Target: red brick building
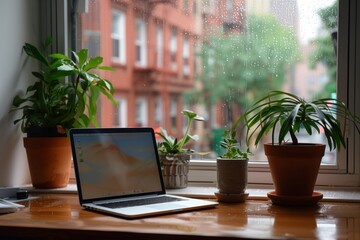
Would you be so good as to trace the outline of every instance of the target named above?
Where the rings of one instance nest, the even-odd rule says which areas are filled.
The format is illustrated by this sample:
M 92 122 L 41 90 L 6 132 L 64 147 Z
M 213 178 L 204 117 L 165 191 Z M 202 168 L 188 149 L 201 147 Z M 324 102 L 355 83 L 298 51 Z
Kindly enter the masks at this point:
M 113 67 L 115 71 L 101 73 L 104 78 L 111 80 L 116 90 L 115 97 L 119 104 L 117 108 L 103 98 L 101 106 L 101 125 L 105 127 L 119 126 L 124 127 L 147 126 L 155 127 L 160 126 L 174 133 L 181 132 L 183 122 L 183 118 L 180 112 L 184 107 L 182 96 L 183 92 L 194 87 L 194 45 L 201 34 L 201 27 L 193 23 L 201 21 L 201 15 L 198 4 L 202 1 L 191 0 L 187 1 L 145 0 L 104 0 L 100 1 L 89 1 L 88 12 L 82 16 L 81 22 L 82 24 L 81 45 L 89 49 L 91 54 L 103 56 L 105 65 Z

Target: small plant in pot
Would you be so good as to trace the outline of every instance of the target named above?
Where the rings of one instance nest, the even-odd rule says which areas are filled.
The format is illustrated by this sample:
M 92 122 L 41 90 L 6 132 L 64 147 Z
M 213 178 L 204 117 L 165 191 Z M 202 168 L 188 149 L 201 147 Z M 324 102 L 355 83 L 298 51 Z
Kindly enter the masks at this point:
M 245 152 L 240 149 L 240 144 L 236 138 L 236 130 L 234 127 L 229 130 L 225 130 L 223 136 L 223 140 L 220 142 L 220 146 L 226 151 L 222 155 L 217 158 L 217 176 L 218 192 L 214 192 L 218 200 L 224 202 L 244 202 L 249 194 L 245 192 L 247 185 L 248 163 L 248 159 L 249 152 Z
M 178 139 L 172 136 L 168 135 L 167 131 L 161 128 L 160 131 L 155 133 L 162 138 L 162 142 L 158 142 L 158 150 L 160 159 L 162 166 L 162 173 L 164 181 L 165 187 L 169 189 L 186 188 L 188 183 L 188 174 L 189 168 L 190 154 L 195 152 L 191 149 L 185 148 L 185 145 L 190 142 L 190 140 L 196 141 L 199 139 L 198 135 L 191 135 L 190 132 L 191 125 L 193 121 L 204 121 L 204 118 L 197 115 L 195 112 L 187 110 L 183 110 L 182 113 L 187 119 L 187 127 L 184 134 L 182 138 L 178 140 Z
M 325 144 L 315 143 L 303 143 L 298 141 L 297 134 L 302 130 L 306 132 L 309 136 L 323 132 L 325 136 L 330 150 L 339 149 L 346 146 L 345 139 L 345 135 L 346 124 L 351 123 L 354 125 L 358 132 L 360 132 L 360 118 L 352 114 L 342 102 L 336 99 L 326 98 L 311 101 L 307 101 L 293 94 L 281 91 L 272 91 L 260 99 L 252 106 L 236 121 L 235 126 L 244 121 L 245 123 L 247 144 L 249 145 L 251 139 L 255 138 L 255 145 L 257 146 L 262 138 L 268 134 L 271 134 L 271 143 L 265 143 L 264 146 L 265 153 L 268 159 L 271 173 L 275 188 L 275 191 L 268 193 L 268 197 L 276 204 L 285 205 L 310 205 L 315 204 L 322 199 L 322 193 L 314 192 L 314 188 L 322 158 L 325 151 Z M 291 141 L 287 141 L 290 137 Z
M 51 44 L 51 38 L 48 38 L 43 45 L 42 51 L 30 43 L 25 43 L 23 50 L 30 58 L 38 61 L 41 65 L 40 71 L 31 72 L 37 80 L 27 88 L 25 96 L 18 95 L 14 98 L 12 111 L 22 111 L 21 117 L 15 120 L 14 124 L 21 123 L 21 130 L 28 135 L 24 139 L 24 144 L 27 153 L 32 183 L 35 188 L 55 188 L 64 187 L 68 184 L 71 164 L 71 152 L 67 132 L 70 128 L 87 127 L 91 124 L 98 126 L 96 119 L 97 105 L 97 100 L 102 93 L 115 104 L 112 95 L 114 91 L 111 82 L 102 78 L 92 71 L 98 69 L 109 70 L 109 67 L 101 66 L 102 57 L 88 58 L 88 50 L 83 49 L 78 52 L 72 52 L 74 60 L 64 54 L 58 53 L 44 54 Z M 53 164 L 60 164 L 58 167 Z

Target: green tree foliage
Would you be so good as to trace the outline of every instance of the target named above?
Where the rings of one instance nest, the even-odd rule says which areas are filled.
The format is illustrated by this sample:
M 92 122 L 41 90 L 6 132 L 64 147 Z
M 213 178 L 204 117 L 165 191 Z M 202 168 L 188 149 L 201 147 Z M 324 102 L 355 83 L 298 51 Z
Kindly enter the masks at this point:
M 338 2 L 336 1 L 333 5 L 326 8 L 320 10 L 318 13 L 321 19 L 323 28 L 327 34 L 320 37 L 316 39 L 314 43 L 316 47 L 315 51 L 310 55 L 310 67 L 315 68 L 316 64 L 321 63 L 327 66 L 329 78 L 329 82 L 323 91 L 319 93 L 320 96 L 325 97 L 330 97 L 332 93 L 336 93 L 336 73 L 337 67 L 336 58 L 336 54 L 334 50 L 334 45 L 330 34 L 337 30 L 338 8 Z
M 203 66 L 201 74 L 198 79 L 202 82 L 202 89 L 191 94 L 192 100 L 203 101 L 208 107 L 219 102 L 224 103 L 231 112 L 231 106 L 237 106 L 240 111 L 249 104 L 253 102 L 255 96 L 262 95 L 270 89 L 282 89 L 287 70 L 296 60 L 298 55 L 297 44 L 294 33 L 290 29 L 283 26 L 272 16 L 249 16 L 245 32 L 240 34 L 224 35 L 217 35 L 209 36 L 208 40 L 202 45 L 201 56 Z

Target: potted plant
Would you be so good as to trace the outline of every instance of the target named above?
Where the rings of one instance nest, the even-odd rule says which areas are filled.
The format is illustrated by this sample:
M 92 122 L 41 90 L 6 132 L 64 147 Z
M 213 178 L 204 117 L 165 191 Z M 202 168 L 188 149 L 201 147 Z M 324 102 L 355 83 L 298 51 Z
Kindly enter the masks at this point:
M 172 136 L 168 135 L 167 131 L 161 128 L 160 127 L 160 132 L 155 133 L 161 137 L 163 141 L 158 142 L 158 150 L 160 159 L 162 166 L 162 171 L 165 187 L 169 189 L 182 188 L 186 188 L 188 183 L 188 174 L 189 168 L 190 154 L 194 152 L 192 149 L 185 148 L 185 145 L 191 140 L 196 141 L 199 139 L 198 135 L 191 135 L 190 132 L 191 123 L 195 120 L 198 121 L 204 121 L 204 118 L 197 115 L 195 112 L 187 110 L 183 110 L 182 113 L 187 119 L 187 127 L 185 131 L 184 136 L 179 140 Z
M 326 98 L 311 101 L 307 101 L 293 94 L 281 91 L 272 91 L 257 101 L 236 121 L 235 126 L 244 120 L 246 129 L 246 140 L 249 147 L 250 139 L 255 139 L 255 146 L 259 144 L 261 139 L 269 133 L 271 136 L 271 143 L 265 143 L 264 146 L 265 153 L 268 159 L 271 173 L 275 188 L 275 191 L 268 193 L 268 197 L 272 200 L 273 203 L 287 205 L 309 205 L 317 203 L 322 198 L 322 194 L 314 191 L 315 184 L 322 157 L 325 150 L 325 144 L 311 143 L 303 143 L 298 141 L 297 135 L 302 129 L 309 135 L 316 133 L 324 132 L 330 150 L 339 149 L 346 146 L 344 133 L 345 135 L 346 124 L 351 123 L 355 126 L 358 132 L 360 132 L 360 118 L 352 114 L 342 102 L 336 99 Z M 292 141 L 287 141 L 289 137 Z
M 23 47 L 24 52 L 31 58 L 39 61 L 41 65 L 41 69 L 32 73 L 37 80 L 27 88 L 25 96 L 16 95 L 14 99 L 12 111 L 22 111 L 21 117 L 15 120 L 14 124 L 21 123 L 21 130 L 28 135 L 24 139 L 24 145 L 27 152 L 32 183 L 35 188 L 54 188 L 63 187 L 68 184 L 71 164 L 71 152 L 67 132 L 70 128 L 77 127 L 86 127 L 92 124 L 99 126 L 96 120 L 97 104 L 97 100 L 101 93 L 108 97 L 111 101 L 115 102 L 112 96 L 114 90 L 112 84 L 92 71 L 98 69 L 110 70 L 109 67 L 101 66 L 102 61 L 102 57 L 88 58 L 88 52 L 85 48 L 77 52 L 72 52 L 74 60 L 64 54 L 58 53 L 53 53 L 46 56 L 44 52 L 51 44 L 51 37 L 45 41 L 42 52 L 32 44 L 26 43 Z M 48 170 L 42 169 L 48 166 Z M 62 165 L 53 166 L 58 163 Z
M 223 135 L 223 139 L 220 143 L 220 147 L 221 147 L 225 150 L 224 154 L 220 155 L 217 159 L 217 176 L 218 192 L 215 192 L 215 195 L 219 201 L 226 202 L 244 202 L 249 194 L 245 192 L 247 185 L 247 181 L 248 159 L 249 152 L 245 152 L 240 149 L 240 145 L 236 137 L 236 130 L 234 127 L 229 130 L 225 130 Z

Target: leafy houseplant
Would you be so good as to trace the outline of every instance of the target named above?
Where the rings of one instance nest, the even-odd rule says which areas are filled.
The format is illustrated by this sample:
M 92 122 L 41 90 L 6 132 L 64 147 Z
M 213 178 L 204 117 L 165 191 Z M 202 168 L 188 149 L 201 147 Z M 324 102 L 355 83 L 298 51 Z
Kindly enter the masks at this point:
M 225 130 L 225 131 L 223 135 L 223 139 L 220 143 L 220 145 L 225 151 L 225 153 L 220 156 L 220 158 L 229 159 L 248 159 L 249 154 L 248 150 L 247 152 L 242 151 L 239 147 L 240 145 L 237 139 L 236 138 L 236 133 L 235 129 L 230 129 L 232 130 Z
M 240 149 L 240 145 L 236 137 L 236 130 L 232 128 L 231 130 L 226 130 L 223 135 L 223 139 L 220 143 L 220 146 L 226 151 L 222 155 L 217 158 L 217 179 L 218 187 L 219 191 L 215 193 L 215 194 L 219 201 L 228 202 L 244 202 L 248 195 L 245 191 L 247 184 L 247 179 L 248 159 L 249 152 L 245 152 Z
M 73 127 L 88 127 L 91 123 L 98 127 L 96 118 L 97 108 L 97 101 L 101 92 L 106 96 L 115 104 L 115 101 L 112 96 L 114 92 L 112 84 L 95 73 L 90 71 L 98 69 L 109 70 L 112 68 L 101 66 L 103 59 L 99 56 L 88 59 L 88 49 L 83 49 L 76 53 L 72 50 L 73 60 L 64 54 L 58 53 L 54 53 L 47 56 L 35 46 L 25 42 L 23 49 L 28 56 L 40 62 L 43 67 L 40 71 L 35 71 L 31 73 L 39 80 L 28 87 L 24 98 L 17 94 L 13 101 L 14 110 L 22 110 L 22 117 L 15 120 L 14 125 L 21 121 L 21 128 L 23 132 L 30 133 L 33 128 L 57 128 L 63 133 Z M 51 38 L 48 38 L 43 47 L 45 51 L 51 44 Z M 71 78 L 65 81 L 66 76 Z
M 78 52 L 72 52 L 74 60 L 64 54 L 58 53 L 53 53 L 46 56 L 44 52 L 51 45 L 51 38 L 48 38 L 43 45 L 43 52 L 32 44 L 26 43 L 23 47 L 24 52 L 31 58 L 37 60 L 41 65 L 40 70 L 31 73 L 38 80 L 27 88 L 25 96 L 16 95 L 14 99 L 12 111 L 22 111 L 22 116 L 14 121 L 14 124 L 21 123 L 21 130 L 28 134 L 24 139 L 24 144 L 27 153 L 32 183 L 35 188 L 55 188 L 67 186 L 69 180 L 71 161 L 71 154 L 69 142 L 66 136 L 67 131 L 71 128 L 76 127 L 86 127 L 91 124 L 98 125 L 96 120 L 97 104 L 98 96 L 102 93 L 115 103 L 112 95 L 114 91 L 112 84 L 95 73 L 92 70 L 100 69 L 109 70 L 109 67 L 101 66 L 102 61 L 102 57 L 88 58 L 88 50 L 83 49 Z
M 191 140 L 196 141 L 200 138 L 196 135 L 191 135 L 190 132 L 191 125 L 194 120 L 199 121 L 204 121 L 204 118 L 197 115 L 195 112 L 187 110 L 183 110 L 182 113 L 187 119 L 187 127 L 183 136 L 180 140 L 172 136 L 168 135 L 167 131 L 161 128 L 160 132 L 155 133 L 161 137 L 163 141 L 158 143 L 158 151 L 160 156 L 160 160 L 162 164 L 162 172 L 166 188 L 183 188 L 187 187 L 189 166 L 190 156 L 189 154 L 194 152 L 193 150 L 185 148 L 185 145 Z
M 322 194 L 313 192 L 322 157 L 325 150 L 325 144 L 299 143 L 297 135 L 303 128 L 309 136 L 315 133 L 324 132 L 330 150 L 339 149 L 346 146 L 345 141 L 345 132 L 346 126 L 349 122 L 353 124 L 359 133 L 360 131 L 360 118 L 349 111 L 343 102 L 338 100 L 327 98 L 310 101 L 307 101 L 293 94 L 281 91 L 271 91 L 267 95 L 260 99 L 252 106 L 235 122 L 234 127 L 244 120 L 246 128 L 246 140 L 249 147 L 251 139 L 255 138 L 255 145 L 257 146 L 262 138 L 268 134 L 271 134 L 271 143 L 264 145 L 265 153 L 268 157 L 270 169 L 275 187 L 275 191 L 268 194 L 272 201 L 279 204 L 311 204 L 315 203 L 322 198 Z M 299 196 L 304 201 L 297 201 Z M 306 169 L 307 164 L 311 165 Z M 291 142 L 286 141 L 290 138 Z

